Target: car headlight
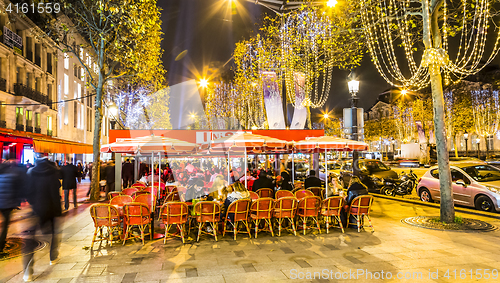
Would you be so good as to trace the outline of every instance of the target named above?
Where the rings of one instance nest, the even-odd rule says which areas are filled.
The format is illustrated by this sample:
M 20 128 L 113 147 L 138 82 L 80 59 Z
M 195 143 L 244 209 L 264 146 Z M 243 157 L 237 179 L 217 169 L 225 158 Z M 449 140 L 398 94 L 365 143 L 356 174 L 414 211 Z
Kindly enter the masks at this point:
M 490 187 L 486 186 L 487 189 L 497 194 L 500 194 L 500 190 L 496 188 L 492 187 Z

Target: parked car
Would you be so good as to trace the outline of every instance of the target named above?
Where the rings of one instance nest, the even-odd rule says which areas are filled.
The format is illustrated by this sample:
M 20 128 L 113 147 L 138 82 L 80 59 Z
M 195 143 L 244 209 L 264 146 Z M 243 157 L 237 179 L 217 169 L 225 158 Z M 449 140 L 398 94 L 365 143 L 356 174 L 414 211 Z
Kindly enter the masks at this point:
M 452 194 L 454 203 L 470 207 L 474 207 L 479 210 L 486 211 L 500 211 L 500 170 L 482 161 L 463 161 L 461 162 L 454 162 L 450 163 L 452 182 Z M 437 167 L 433 167 L 425 173 L 419 181 L 417 188 L 417 192 L 421 200 L 425 202 L 432 202 L 440 199 L 439 173 Z
M 304 179 L 308 176 L 309 170 L 309 161 L 307 160 L 294 160 L 294 167 L 295 179 L 299 180 L 303 180 Z M 293 163 L 289 161 L 287 166 L 289 171 L 291 172 L 292 164 Z
M 343 162 L 341 161 L 328 161 L 328 162 L 327 166 L 329 175 L 334 174 L 338 175 L 340 174 L 340 170 Z M 322 179 L 320 180 L 325 181 L 325 170 L 324 163 L 320 163 L 319 168 L 319 179 Z
M 488 164 L 500 169 L 500 155 L 492 155 L 488 157 L 490 158 L 485 159 Z
M 369 192 L 375 192 L 379 193 L 384 184 L 383 179 L 386 178 L 393 179 L 397 179 L 398 175 L 396 172 L 379 160 L 369 159 L 362 159 L 358 161 L 358 165 L 360 170 L 360 179 L 363 184 L 367 186 Z M 342 165 L 340 171 L 340 175 L 339 179 L 343 187 L 346 188 L 348 187 L 350 179 L 352 176 L 352 162 L 350 161 Z

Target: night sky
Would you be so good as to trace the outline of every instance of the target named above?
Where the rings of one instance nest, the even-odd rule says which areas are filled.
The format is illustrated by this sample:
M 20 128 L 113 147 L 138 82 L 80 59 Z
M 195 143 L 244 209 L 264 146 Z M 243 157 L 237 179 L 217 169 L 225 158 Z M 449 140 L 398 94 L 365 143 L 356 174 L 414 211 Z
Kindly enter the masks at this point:
M 247 1 L 238 1 L 243 9 L 238 9 L 236 14 L 232 14 L 225 0 L 159 0 L 158 5 L 163 9 L 161 18 L 164 37 L 162 44 L 164 51 L 163 59 L 164 65 L 168 72 L 168 83 L 172 85 L 203 76 L 205 66 L 214 61 L 219 61 L 222 65 L 231 58 L 235 43 L 243 39 L 247 39 L 256 32 L 257 26 L 266 13 L 273 15 L 274 13 L 263 7 Z M 375 103 L 378 95 L 390 87 L 380 75 L 371 61 L 369 55 L 365 54 L 362 65 L 354 70 L 360 83 L 360 97 L 359 106 L 367 109 Z M 347 85 L 347 77 L 350 71 L 335 70 L 332 81 L 330 96 L 325 106 L 320 110 L 330 110 L 334 108 L 348 107 L 350 103 Z M 184 51 L 185 56 L 178 56 Z M 495 61 L 499 61 L 498 57 Z

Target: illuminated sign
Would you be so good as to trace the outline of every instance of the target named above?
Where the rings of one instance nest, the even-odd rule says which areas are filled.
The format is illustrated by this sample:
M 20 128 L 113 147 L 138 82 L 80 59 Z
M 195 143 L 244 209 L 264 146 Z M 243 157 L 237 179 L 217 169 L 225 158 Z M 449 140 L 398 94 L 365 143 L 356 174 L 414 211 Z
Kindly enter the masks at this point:
M 5 26 L 4 25 L 3 32 L 3 43 L 8 46 L 12 48 L 17 53 L 21 55 L 23 55 L 23 48 L 22 37 L 21 37 L 9 29 Z

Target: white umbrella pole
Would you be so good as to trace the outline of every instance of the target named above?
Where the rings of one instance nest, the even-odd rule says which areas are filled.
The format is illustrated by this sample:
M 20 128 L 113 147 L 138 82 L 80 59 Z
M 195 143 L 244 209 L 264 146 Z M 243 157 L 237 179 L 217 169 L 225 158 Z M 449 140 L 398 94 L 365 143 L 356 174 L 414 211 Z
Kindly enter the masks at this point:
M 228 158 L 227 167 L 228 179 L 227 177 L 228 181 L 228 186 L 230 183 L 230 167 L 229 169 L 230 165 L 230 155 L 228 150 Z
M 295 187 L 294 180 L 294 151 L 292 151 L 292 180 L 293 188 L 295 188 L 294 185 Z
M 325 184 L 325 200 L 328 196 L 327 194 L 328 192 L 328 175 L 327 158 L 327 150 L 325 147 L 325 181 L 326 179 Z
M 247 156 L 246 147 L 245 150 L 245 155 L 244 159 L 245 169 L 244 173 L 245 179 L 245 188 L 247 188 L 248 190 L 247 183 L 247 175 L 246 177 L 247 171 Z

